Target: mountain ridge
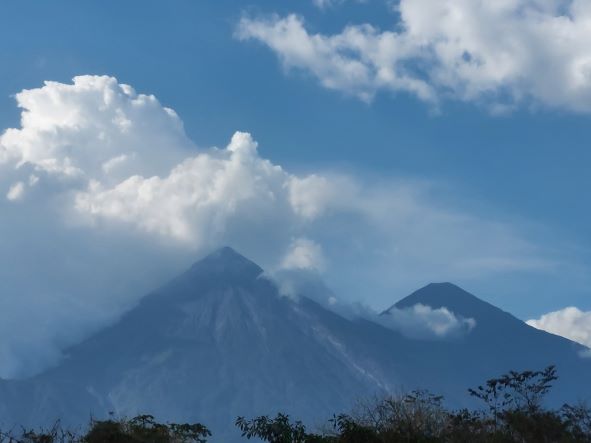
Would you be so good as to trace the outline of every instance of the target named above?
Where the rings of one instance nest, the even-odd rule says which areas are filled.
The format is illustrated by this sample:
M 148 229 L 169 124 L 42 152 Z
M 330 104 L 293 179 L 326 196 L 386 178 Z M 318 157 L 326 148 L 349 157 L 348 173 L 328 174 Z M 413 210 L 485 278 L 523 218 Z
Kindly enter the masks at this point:
M 407 296 L 395 303 L 392 307 L 388 308 L 385 312 L 395 307 L 400 309 L 407 308 L 414 305 L 419 304 L 427 305 L 434 309 L 445 308 L 464 317 L 472 317 L 491 312 L 501 312 L 511 315 L 505 311 L 479 298 L 460 287 L 450 282 L 444 282 L 440 283 L 430 283 Z
M 232 441 L 236 437 L 233 422 L 236 416 L 284 412 L 308 422 L 328 418 L 333 414 L 350 410 L 358 399 L 398 392 L 402 389 L 426 388 L 445 395 L 451 404 L 461 406 L 470 401 L 465 389 L 508 370 L 539 369 L 555 362 L 564 377 L 558 393 L 561 401 L 583 394 L 591 396 L 579 386 L 591 371 L 591 362 L 578 358 L 573 342 L 554 339 L 453 285 L 443 287 L 461 295 L 456 301 L 470 300 L 490 315 L 499 315 L 489 322 L 486 318 L 477 319 L 476 327 L 461 339 L 445 341 L 414 340 L 367 318 L 347 318 L 315 301 L 304 292 L 296 298 L 283 297 L 274 283 L 263 276 L 263 269 L 231 248 L 223 248 L 215 251 L 148 295 L 116 323 L 68 349 L 66 358 L 58 365 L 30 379 L 0 383 L 0 421 L 23 425 L 48 424 L 59 418 L 74 425 L 85 424 L 90 416 L 106 417 L 111 411 L 118 415 L 152 414 L 163 420 L 201 421 L 211 427 L 222 441 Z M 396 307 L 404 309 L 414 301 L 446 300 L 449 294 L 436 285 L 427 285 L 399 302 Z

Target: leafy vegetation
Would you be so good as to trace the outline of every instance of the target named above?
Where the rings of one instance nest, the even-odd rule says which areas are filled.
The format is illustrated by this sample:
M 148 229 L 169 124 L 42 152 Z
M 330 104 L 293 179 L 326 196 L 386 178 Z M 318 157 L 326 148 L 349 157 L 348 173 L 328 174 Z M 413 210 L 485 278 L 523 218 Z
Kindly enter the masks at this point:
M 88 432 L 84 435 L 79 435 L 71 431 L 65 430 L 57 423 L 50 429 L 36 432 L 32 430 L 28 431 L 23 430 L 18 438 L 14 433 L 0 433 L 0 443 L 7 443 L 206 443 L 211 433 L 203 424 L 180 424 L 172 423 L 164 424 L 157 422 L 152 415 L 141 415 L 128 420 L 92 420 Z
M 422 443 L 439 442 L 525 443 L 591 443 L 591 410 L 586 404 L 566 405 L 557 410 L 544 409 L 543 400 L 557 378 L 555 367 L 551 366 L 541 371 L 510 372 L 468 391 L 470 395 L 482 402 L 482 409 L 451 411 L 445 408 L 442 397 L 421 390 L 398 396 L 378 398 L 360 403 L 353 413 L 334 416 L 322 431 L 310 432 L 301 421 L 292 421 L 288 415 L 280 414 L 273 418 L 262 416 L 249 419 L 238 417 L 235 424 L 246 440 L 255 439 L 270 443 L 387 443 L 410 442 Z M 49 430 L 41 431 L 23 430 L 19 433 L 0 433 L 0 443 L 206 443 L 212 434 L 203 424 L 161 424 L 148 414 L 126 420 L 92 421 L 87 434 L 81 435 L 62 429 L 58 423 Z
M 582 404 L 574 406 L 564 405 L 560 410 L 548 410 L 543 408 L 543 400 L 557 378 L 555 367 L 551 366 L 541 371 L 510 372 L 498 378 L 490 379 L 482 386 L 469 390 L 470 395 L 483 402 L 483 409 L 473 411 L 469 410 L 449 411 L 443 405 L 443 398 L 424 391 L 415 391 L 402 396 L 379 399 L 363 403 L 354 414 L 335 416 L 331 421 L 330 428 L 321 435 L 307 432 L 301 422 L 289 422 L 289 417 L 280 414 L 274 419 L 259 417 L 249 421 L 239 417 L 237 424 L 245 438 L 258 438 L 270 443 L 332 443 L 467 442 L 500 443 L 591 442 L 591 409 Z

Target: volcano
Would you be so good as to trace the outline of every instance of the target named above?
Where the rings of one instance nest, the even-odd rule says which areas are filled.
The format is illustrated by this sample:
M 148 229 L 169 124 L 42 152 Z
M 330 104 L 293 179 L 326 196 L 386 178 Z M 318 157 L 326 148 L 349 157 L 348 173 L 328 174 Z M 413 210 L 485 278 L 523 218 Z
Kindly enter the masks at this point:
M 70 426 L 83 426 L 91 417 L 126 416 L 149 413 L 161 420 L 204 423 L 213 430 L 216 441 L 231 441 L 239 436 L 233 425 L 236 417 L 285 412 L 312 425 L 322 423 L 336 413 L 350 411 L 358 400 L 422 387 L 443 395 L 452 406 L 463 406 L 471 402 L 466 389 L 509 370 L 541 369 L 553 363 L 561 377 L 548 401 L 560 402 L 591 398 L 591 359 L 581 358 L 582 345 L 532 328 L 520 320 L 449 283 L 431 284 L 404 298 L 379 317 L 388 316 L 392 309 L 406 310 L 418 304 L 436 309 L 445 308 L 460 317 L 474 319 L 474 327 L 467 333 L 449 340 L 411 339 L 377 318 L 341 314 L 305 293 L 286 298 L 258 265 L 227 246 L 205 257 L 176 278 L 146 296 L 114 324 L 66 351 L 63 360 L 55 367 L 27 380 L 0 381 L 0 423 L 33 426 L 51 424 L 57 419 Z

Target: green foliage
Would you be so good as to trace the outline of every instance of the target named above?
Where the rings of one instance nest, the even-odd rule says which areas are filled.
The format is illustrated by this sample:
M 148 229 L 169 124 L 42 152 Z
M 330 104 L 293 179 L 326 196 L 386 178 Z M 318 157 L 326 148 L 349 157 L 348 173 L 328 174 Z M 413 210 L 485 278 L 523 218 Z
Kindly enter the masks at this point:
M 447 414 L 442 404 L 443 397 L 436 395 L 424 390 L 416 390 L 406 395 L 389 397 L 369 403 L 362 403 L 357 407 L 356 418 L 357 422 L 367 428 L 374 429 L 382 438 L 397 439 L 401 441 L 421 435 L 420 441 L 433 441 L 439 437 L 448 419 Z
M 542 400 L 552 387 L 551 383 L 557 379 L 556 370 L 554 366 L 550 366 L 541 371 L 528 371 L 520 372 L 512 371 L 497 378 L 489 379 L 484 386 L 479 386 L 475 389 L 469 389 L 469 394 L 484 401 L 493 415 L 496 416 L 507 410 L 520 411 L 526 411 L 533 413 L 540 410 Z
M 342 414 L 332 419 L 333 426 L 336 431 L 336 435 L 325 441 L 344 443 L 380 443 L 380 440 L 375 429 L 366 426 L 358 422 L 350 416 Z
M 128 420 L 92 420 L 88 431 L 84 436 L 62 429 L 58 422 L 49 430 L 37 431 L 24 429 L 18 437 L 13 433 L 0 433 L 0 443 L 207 443 L 207 437 L 211 436 L 211 432 L 204 426 L 200 424 L 180 424 L 172 423 L 164 424 L 157 422 L 152 415 L 140 415 Z
M 243 417 L 238 417 L 236 421 L 236 425 L 242 432 L 242 436 L 248 439 L 254 438 L 258 438 L 270 443 L 320 443 L 328 440 L 318 435 L 307 433 L 304 425 L 299 421 L 291 422 L 288 415 L 279 413 L 276 417 L 272 419 L 267 416 L 261 416 L 251 420 L 247 420 Z
M 489 380 L 474 389 L 469 389 L 470 394 L 484 403 L 484 409 L 451 411 L 444 407 L 442 397 L 423 390 L 414 391 L 408 394 L 374 399 L 362 403 L 350 414 L 335 415 L 321 432 L 309 432 L 303 423 L 281 413 L 273 418 L 262 416 L 251 419 L 239 417 L 235 423 L 246 439 L 258 439 L 270 443 L 435 443 L 591 443 L 591 410 L 586 404 L 564 405 L 560 410 L 548 410 L 543 407 L 543 401 L 557 377 L 555 368 L 551 366 L 541 371 L 511 372 Z M 92 420 L 86 434 L 80 435 L 62 429 L 58 421 L 51 429 L 41 431 L 23 430 L 18 437 L 13 433 L 0 433 L 0 443 L 205 443 L 212 433 L 202 424 L 159 423 L 150 415 L 140 415 L 129 420 Z
M 110 420 L 93 422 L 91 428 L 82 441 L 85 443 L 119 442 L 126 443 L 207 443 L 207 437 L 211 436 L 211 432 L 202 424 L 178 424 L 174 423 L 164 424 L 157 422 L 152 415 L 140 415 L 128 420 L 116 421 Z
M 591 409 L 584 402 L 573 406 L 566 404 L 561 408 L 561 413 L 565 425 L 570 433 L 580 439 L 580 441 L 591 441 Z
M 237 424 L 247 438 L 256 437 L 270 443 L 395 443 L 402 442 L 425 443 L 435 442 L 496 443 L 591 443 L 591 410 L 584 405 L 565 405 L 558 411 L 543 409 L 543 401 L 557 377 L 555 368 L 551 366 L 541 371 L 510 372 L 498 378 L 490 379 L 484 385 L 468 391 L 472 396 L 483 401 L 486 407 L 484 411 L 473 411 L 469 410 L 449 411 L 443 405 L 443 398 L 422 390 L 414 391 L 409 394 L 384 398 L 361 403 L 352 415 L 337 415 L 331 421 L 327 431 L 322 434 L 310 434 L 300 421 L 291 422 L 288 416 L 280 414 L 273 420 L 265 416 L 249 420 L 238 418 Z
M 74 432 L 62 428 L 60 423 L 58 420 L 51 428 L 39 431 L 22 429 L 20 436 L 18 438 L 12 433 L 5 433 L 0 431 L 0 443 L 77 443 L 79 440 Z

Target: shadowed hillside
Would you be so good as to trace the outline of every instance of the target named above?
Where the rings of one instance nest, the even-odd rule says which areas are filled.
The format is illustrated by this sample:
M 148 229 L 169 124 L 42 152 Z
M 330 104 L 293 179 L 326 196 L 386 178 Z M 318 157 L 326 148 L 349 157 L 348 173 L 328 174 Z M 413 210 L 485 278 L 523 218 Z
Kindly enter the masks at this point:
M 475 402 L 465 388 L 512 369 L 520 371 L 555 364 L 562 377 L 547 400 L 549 405 L 589 398 L 591 391 L 587 376 L 591 373 L 591 360 L 579 357 L 580 345 L 529 327 L 521 321 L 450 284 L 431 284 L 396 304 L 399 310 L 419 304 L 444 308 L 477 322 L 467 334 L 444 340 L 410 339 L 376 319 L 340 315 L 306 296 L 305 290 L 298 299 L 281 297 L 274 283 L 265 277 L 261 268 L 230 248 L 224 248 L 204 258 L 175 279 L 150 294 L 112 326 L 68 350 L 59 365 L 31 379 L 0 383 L 0 421 L 6 425 L 49 425 L 59 418 L 66 427 L 86 424 L 90 416 L 103 420 L 111 414 L 130 417 L 150 413 L 164 421 L 205 423 L 217 437 L 229 442 L 240 437 L 234 423 L 236 416 L 285 413 L 311 424 L 325 423 L 335 412 L 351 410 L 358 399 L 424 388 L 444 395 L 450 407 L 474 406 Z

